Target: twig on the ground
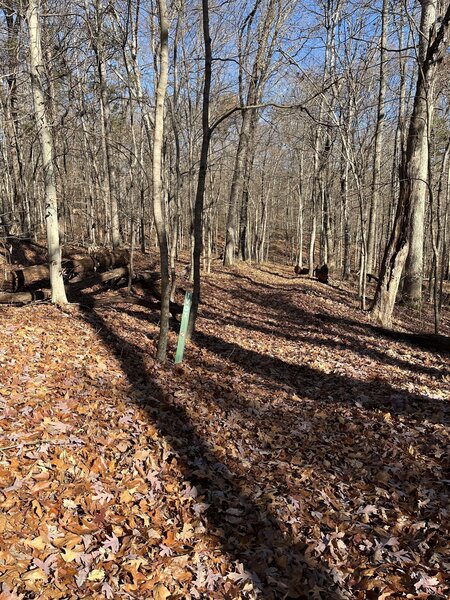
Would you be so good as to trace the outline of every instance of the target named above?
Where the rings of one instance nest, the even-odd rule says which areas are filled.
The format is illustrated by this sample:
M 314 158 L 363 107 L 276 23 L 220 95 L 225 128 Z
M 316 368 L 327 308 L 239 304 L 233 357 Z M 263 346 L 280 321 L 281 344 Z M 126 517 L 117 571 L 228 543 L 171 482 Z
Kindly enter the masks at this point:
M 8 450 L 22 447 L 29 446 L 44 444 L 57 445 L 57 446 L 72 445 L 74 442 L 58 440 L 52 440 L 46 439 L 44 440 L 37 440 L 25 442 L 22 442 L 8 446 L 0 447 L 1 452 Z

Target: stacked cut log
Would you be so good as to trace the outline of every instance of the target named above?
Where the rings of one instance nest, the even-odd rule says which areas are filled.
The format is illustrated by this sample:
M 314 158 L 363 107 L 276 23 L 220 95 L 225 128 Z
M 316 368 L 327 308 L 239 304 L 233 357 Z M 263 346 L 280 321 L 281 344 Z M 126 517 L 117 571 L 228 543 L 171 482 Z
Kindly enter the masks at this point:
M 78 252 L 77 254 L 64 258 L 62 262 L 63 271 L 63 275 L 66 282 L 74 281 L 80 281 L 89 275 L 99 272 L 104 272 L 111 268 L 126 266 L 129 262 L 129 254 L 127 250 L 117 251 L 113 252 L 107 249 L 100 249 L 89 255 L 82 255 Z M 46 264 L 38 264 L 20 268 L 16 268 L 10 265 L 4 265 L 0 273 L 0 291 L 9 292 L 18 292 L 28 289 L 39 289 L 49 285 L 49 266 Z
M 0 291 L 5 292 L 15 292 L 14 287 L 15 285 L 13 273 L 11 271 L 6 265 L 0 265 Z
M 38 301 L 44 301 L 50 299 L 51 295 L 51 289 L 39 289 L 41 290 L 30 291 L 16 292 L 10 293 L 6 292 L 0 293 L 0 304 L 18 304 L 20 305 Z
M 78 301 L 84 305 L 94 307 L 118 303 L 138 304 L 153 309 L 160 309 L 161 294 L 158 285 L 161 274 L 157 272 L 145 271 L 132 276 L 134 295 L 120 295 L 105 299 L 92 297 L 92 293 L 86 294 L 82 291 L 91 288 L 101 289 L 106 284 L 114 284 L 115 288 L 123 287 L 129 283 L 130 277 L 129 263 L 130 259 L 128 249 L 122 249 L 113 251 L 103 248 L 87 253 L 75 248 L 63 248 L 62 255 L 63 275 L 69 300 Z M 47 259 L 42 246 L 34 245 L 40 251 L 35 254 L 35 248 L 21 247 L 4 244 L 0 253 L 0 304 L 25 304 L 35 301 L 48 300 L 51 296 L 49 266 L 43 262 Z M 179 304 L 170 302 L 170 310 L 174 317 L 182 312 L 182 308 Z M 26 264 L 30 259 L 34 257 L 43 264 Z M 21 267 L 16 265 L 22 259 Z

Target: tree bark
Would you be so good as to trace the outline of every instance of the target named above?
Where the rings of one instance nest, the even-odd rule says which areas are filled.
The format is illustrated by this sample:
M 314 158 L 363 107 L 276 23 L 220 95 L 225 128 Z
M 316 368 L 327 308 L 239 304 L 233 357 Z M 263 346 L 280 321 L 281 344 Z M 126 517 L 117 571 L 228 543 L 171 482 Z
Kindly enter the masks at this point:
M 111 137 L 111 123 L 110 106 L 107 91 L 107 76 L 104 43 L 105 45 L 102 7 L 99 0 L 94 0 L 94 13 L 93 17 L 94 25 L 91 24 L 91 16 L 88 4 L 88 0 L 84 0 L 86 17 L 90 35 L 92 48 L 94 52 L 98 77 L 98 95 L 100 114 L 101 145 L 103 157 L 103 192 L 105 199 L 106 208 L 110 216 L 111 238 L 112 245 L 114 249 L 119 247 L 121 243 L 119 212 L 117 193 L 118 188 Z
M 237 212 L 239 199 L 242 197 L 243 187 L 243 180 L 247 156 L 251 122 L 251 111 L 243 111 L 242 122 L 236 155 L 230 194 L 226 228 L 226 238 L 224 256 L 224 266 L 233 266 L 237 239 Z
M 385 113 L 386 79 L 386 52 L 388 28 L 388 8 L 389 0 L 383 0 L 381 21 L 379 88 L 377 114 L 374 143 L 373 170 L 370 213 L 369 216 L 369 225 L 367 237 L 367 272 L 372 274 L 374 267 L 376 240 L 376 230 L 380 200 L 381 169 L 382 161 L 382 153 Z
M 191 311 L 187 334 L 189 338 L 194 331 L 197 317 L 201 291 L 200 260 L 203 244 L 203 217 L 204 199 L 206 178 L 208 166 L 208 157 L 211 135 L 211 131 L 209 123 L 209 115 L 210 95 L 212 72 L 212 59 L 211 40 L 209 26 L 209 4 L 208 0 L 202 0 L 203 31 L 204 47 L 204 68 L 205 70 L 203 92 L 202 121 L 202 143 L 196 195 L 194 210 L 194 241 L 193 264 L 193 282 L 194 284 Z
M 37 301 L 44 301 L 50 299 L 52 293 L 50 289 L 42 289 L 40 290 L 33 291 L 14 293 L 0 293 L 0 304 L 4 304 L 21 305 L 26 304 Z
M 161 318 L 156 359 L 160 362 L 165 362 L 167 355 L 167 348 L 170 312 L 170 274 L 167 220 L 162 183 L 162 152 L 164 133 L 164 107 L 168 78 L 168 43 L 169 27 L 165 0 L 158 0 L 159 26 L 160 32 L 159 67 L 154 123 L 153 142 L 153 210 L 160 255 L 161 281 Z
M 40 139 L 45 191 L 45 214 L 49 259 L 51 292 L 51 302 L 57 304 L 66 304 L 67 302 L 62 273 L 60 244 L 58 224 L 58 204 L 52 152 L 52 132 L 47 120 L 41 76 L 43 69 L 43 63 L 41 41 L 41 31 L 39 17 L 40 4 L 39 0 L 30 0 L 26 15 L 29 31 L 30 47 L 29 51 L 31 83 L 34 107 L 34 113 Z
M 428 119 L 432 117 L 434 78 L 428 75 L 420 91 L 421 97 L 421 114 L 420 118 L 424 119 L 425 126 L 416 129 L 418 147 L 420 146 L 418 161 L 414 173 L 415 179 L 412 183 L 412 198 L 411 213 L 409 225 L 409 249 L 405 267 L 405 275 L 403 289 L 403 300 L 409 305 L 419 309 L 422 303 L 423 257 L 425 210 L 428 176 L 428 133 L 431 129 Z M 422 9 L 420 29 L 419 54 L 419 71 L 423 71 L 423 77 L 425 80 L 425 62 L 433 25 L 436 19 L 436 0 L 422 0 Z
M 242 200 L 246 170 L 250 168 L 249 149 L 252 138 L 252 124 L 256 124 L 256 109 L 243 111 L 242 121 L 234 167 L 227 215 L 224 257 L 224 266 L 231 266 L 234 262 L 237 241 L 237 221 L 239 204 Z M 258 29 L 256 54 L 252 66 L 245 100 L 248 106 L 256 105 L 260 101 L 267 78 L 269 65 L 275 49 L 274 42 L 278 35 L 278 17 L 282 7 L 277 0 L 269 0 Z M 256 0 L 242 27 L 240 43 L 246 29 L 247 36 L 251 36 L 251 26 L 261 2 Z M 240 90 L 241 102 L 243 102 L 242 78 L 243 64 L 240 64 Z M 248 45 L 250 37 L 246 43 L 246 50 L 247 56 L 240 56 L 242 62 L 248 57 L 249 50 Z M 271 29 L 275 24 L 274 39 L 268 40 Z
M 385 252 L 371 313 L 374 320 L 386 327 L 391 326 L 392 316 L 400 279 L 409 250 L 411 229 L 410 225 L 417 202 L 421 201 L 420 195 L 423 194 L 423 179 L 424 145 L 423 141 L 426 137 L 428 112 L 430 108 L 428 100 L 428 92 L 433 85 L 438 64 L 441 62 L 448 44 L 447 36 L 450 22 L 450 5 L 440 23 L 438 31 L 433 36 L 429 30 L 429 38 L 425 55 L 418 73 L 413 109 L 409 126 L 406 152 L 400 174 L 400 194 L 393 229 Z M 430 10 L 429 0 L 423 0 L 422 11 L 426 13 Z M 422 13 L 422 23 L 426 21 Z

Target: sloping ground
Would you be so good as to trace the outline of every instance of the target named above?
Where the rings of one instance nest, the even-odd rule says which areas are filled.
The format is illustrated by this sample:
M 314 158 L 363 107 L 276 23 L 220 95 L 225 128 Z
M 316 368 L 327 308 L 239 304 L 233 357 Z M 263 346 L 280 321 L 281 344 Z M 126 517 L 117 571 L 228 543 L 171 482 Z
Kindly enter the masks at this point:
M 425 350 L 368 327 L 349 291 L 291 277 L 288 270 L 277 267 L 254 270 L 242 265 L 233 274 L 223 269 L 205 280 L 200 333 L 181 366 L 155 364 L 156 317 L 140 307 L 114 305 L 114 309 L 89 311 L 70 306 L 65 312 L 49 306 L 0 309 L 0 438 L 0 599 L 31 598 L 187 598 L 311 598 L 320 599 L 449 598 L 448 524 L 449 518 L 448 432 L 450 377 L 447 354 Z M 171 351 L 177 340 L 171 333 Z

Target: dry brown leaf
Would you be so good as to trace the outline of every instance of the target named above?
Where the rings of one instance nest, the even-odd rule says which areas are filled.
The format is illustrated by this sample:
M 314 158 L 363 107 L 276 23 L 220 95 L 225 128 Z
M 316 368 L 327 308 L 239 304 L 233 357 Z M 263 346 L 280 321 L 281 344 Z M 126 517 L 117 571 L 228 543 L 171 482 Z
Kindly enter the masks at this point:
M 165 600 L 171 595 L 169 590 L 161 583 L 159 583 L 154 586 L 152 593 L 152 596 L 154 600 Z

